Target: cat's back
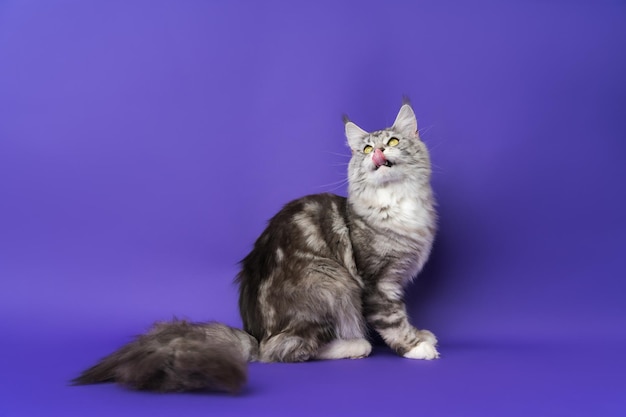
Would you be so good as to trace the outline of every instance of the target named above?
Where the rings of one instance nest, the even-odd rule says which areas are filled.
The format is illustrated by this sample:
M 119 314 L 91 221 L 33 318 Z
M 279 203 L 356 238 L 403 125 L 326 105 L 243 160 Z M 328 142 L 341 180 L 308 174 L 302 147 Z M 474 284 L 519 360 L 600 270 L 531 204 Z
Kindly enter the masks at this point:
M 349 244 L 349 233 L 346 219 L 347 201 L 345 197 L 329 193 L 323 193 L 304 196 L 288 203 L 275 215 L 271 218 L 266 228 L 256 241 L 252 250 L 242 262 L 242 273 L 238 279 L 261 280 L 270 275 L 279 267 L 289 266 L 284 264 L 304 257 L 316 256 L 332 258 L 337 256 L 342 246 Z
M 301 226 L 306 223 L 305 219 L 308 219 L 319 227 L 325 227 L 328 221 L 332 221 L 335 217 L 340 218 L 344 218 L 346 207 L 346 198 L 341 196 L 330 193 L 321 193 L 304 196 L 291 201 L 284 206 L 269 222 L 269 228 L 275 226 L 280 228 L 286 222 L 290 223 L 294 222 L 296 225 Z
M 266 327 L 277 323 L 274 318 L 285 316 L 285 311 L 304 302 L 309 297 L 306 288 L 313 286 L 312 277 L 319 273 L 332 275 L 337 281 L 336 286 L 350 279 L 356 272 L 346 214 L 347 208 L 346 198 L 332 194 L 325 193 L 305 196 L 288 203 L 270 220 L 266 228 L 256 241 L 252 250 L 241 262 L 241 269 L 237 277 L 239 288 L 239 305 L 245 329 L 259 339 L 264 336 Z M 342 282 L 340 276 L 346 277 Z

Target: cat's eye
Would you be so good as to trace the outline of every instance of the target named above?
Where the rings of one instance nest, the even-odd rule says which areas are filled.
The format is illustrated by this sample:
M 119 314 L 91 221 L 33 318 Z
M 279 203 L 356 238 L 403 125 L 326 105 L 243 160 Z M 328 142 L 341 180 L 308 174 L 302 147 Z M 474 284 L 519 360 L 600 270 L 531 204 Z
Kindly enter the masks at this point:
M 399 143 L 399 139 L 395 137 L 391 137 L 387 143 L 387 145 L 393 147 L 398 145 Z
M 363 150 L 364 153 L 367 154 L 371 153 L 373 151 L 373 147 L 370 145 L 366 145 Z

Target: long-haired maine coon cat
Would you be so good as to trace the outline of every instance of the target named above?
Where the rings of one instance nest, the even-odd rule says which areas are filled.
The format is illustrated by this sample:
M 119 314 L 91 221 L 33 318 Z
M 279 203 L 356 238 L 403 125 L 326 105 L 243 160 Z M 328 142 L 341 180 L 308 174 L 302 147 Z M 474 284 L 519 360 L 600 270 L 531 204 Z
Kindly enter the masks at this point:
M 420 272 L 430 253 L 436 230 L 436 210 L 430 182 L 431 170 L 428 150 L 418 135 L 416 118 L 410 105 L 406 101 L 400 109 L 392 127 L 368 133 L 345 117 L 345 131 L 352 154 L 348 170 L 348 197 L 326 194 L 309 195 L 289 203 L 271 219 L 249 254 L 243 259 L 237 279 L 239 286 L 239 305 L 244 331 L 213 322 L 193 323 L 178 320 L 157 323 L 146 333 L 103 359 L 74 380 L 75 384 L 115 381 L 131 388 L 160 391 L 218 390 L 236 392 L 246 383 L 248 361 L 281 362 L 368 357 L 372 348 L 367 335 L 368 325 L 378 333 L 389 347 L 402 356 L 413 359 L 434 359 L 438 357 L 437 340 L 431 332 L 417 329 L 410 324 L 403 299 L 404 287 Z

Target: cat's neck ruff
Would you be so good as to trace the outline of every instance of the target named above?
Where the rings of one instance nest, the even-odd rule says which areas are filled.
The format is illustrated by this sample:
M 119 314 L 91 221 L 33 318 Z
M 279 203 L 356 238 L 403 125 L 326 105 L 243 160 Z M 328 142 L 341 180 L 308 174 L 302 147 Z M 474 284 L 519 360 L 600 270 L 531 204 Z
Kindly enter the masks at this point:
M 356 190 L 350 190 L 349 200 L 354 211 L 360 217 L 371 227 L 375 229 L 383 229 L 399 234 L 409 236 L 434 227 L 436 220 L 436 216 L 433 205 L 432 191 L 430 185 L 426 184 L 400 182 L 378 187 L 367 188 Z

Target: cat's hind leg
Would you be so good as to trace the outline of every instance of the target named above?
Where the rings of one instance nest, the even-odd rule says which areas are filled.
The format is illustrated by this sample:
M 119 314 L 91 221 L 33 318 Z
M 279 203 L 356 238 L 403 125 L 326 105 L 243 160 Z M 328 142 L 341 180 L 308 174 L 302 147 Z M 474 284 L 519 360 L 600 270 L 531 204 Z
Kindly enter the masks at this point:
M 361 306 L 361 289 L 358 282 L 337 262 L 327 259 L 316 259 L 315 263 L 307 259 L 308 265 L 300 271 L 297 278 L 283 278 L 281 287 L 273 286 L 271 292 L 264 299 L 266 306 L 263 312 L 278 312 L 264 319 L 268 325 L 260 343 L 260 360 L 267 362 L 297 362 L 312 359 L 367 356 L 371 350 L 369 343 L 364 340 L 366 329 Z M 348 341 L 361 340 L 354 343 Z
M 371 353 L 372 347 L 368 341 L 364 339 L 336 339 L 321 347 L 317 352 L 315 358 L 318 359 L 355 359 L 367 357 Z
M 259 346 L 260 353 L 259 358 L 261 362 L 302 362 L 314 358 L 317 351 L 334 337 L 332 329 L 322 324 L 311 322 L 300 322 L 298 325 L 262 340 Z

